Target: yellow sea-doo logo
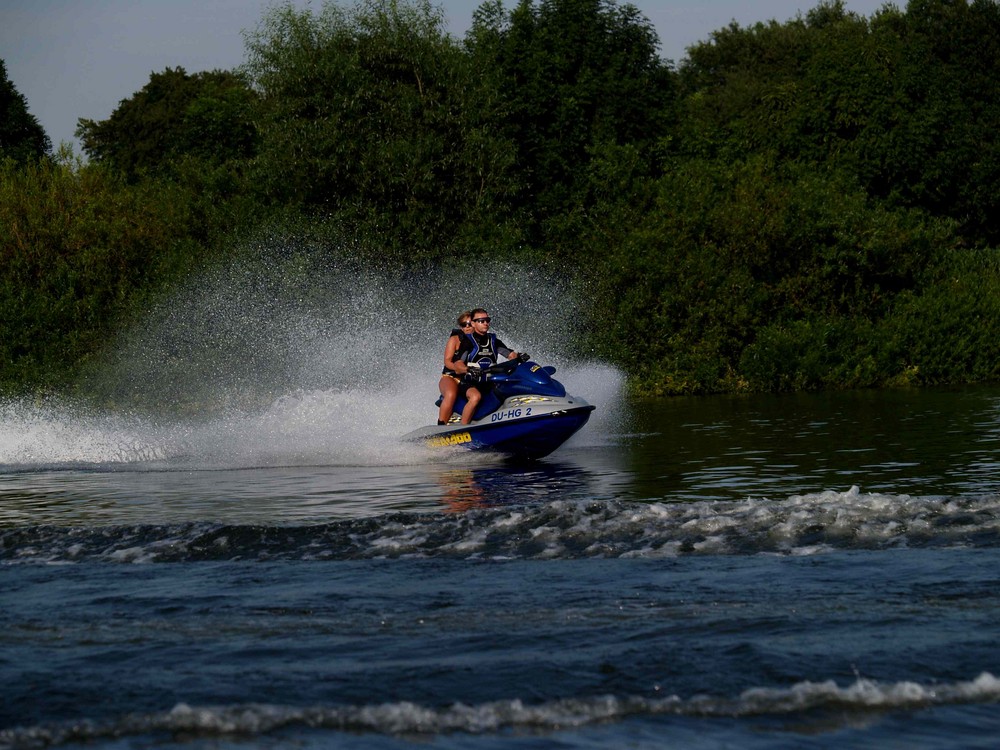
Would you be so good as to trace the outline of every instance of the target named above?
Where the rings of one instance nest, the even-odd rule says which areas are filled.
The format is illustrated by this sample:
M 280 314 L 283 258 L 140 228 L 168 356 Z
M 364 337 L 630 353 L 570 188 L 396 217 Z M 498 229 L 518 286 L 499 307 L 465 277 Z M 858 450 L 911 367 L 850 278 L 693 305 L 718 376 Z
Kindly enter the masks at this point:
M 467 432 L 463 432 L 442 436 L 430 437 L 427 442 L 430 446 L 437 447 L 442 447 L 453 446 L 471 442 L 471 435 Z

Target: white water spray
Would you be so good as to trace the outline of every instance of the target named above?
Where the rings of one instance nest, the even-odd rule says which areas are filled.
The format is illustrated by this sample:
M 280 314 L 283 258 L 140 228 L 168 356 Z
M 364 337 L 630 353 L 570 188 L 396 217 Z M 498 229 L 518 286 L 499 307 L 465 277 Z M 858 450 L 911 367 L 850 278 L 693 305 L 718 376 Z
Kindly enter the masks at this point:
M 400 442 L 397 437 L 436 418 L 437 382 L 445 341 L 459 311 L 477 306 L 487 307 L 494 319 L 494 330 L 507 344 L 557 368 L 567 389 L 599 407 L 591 423 L 573 442 L 591 444 L 622 410 L 606 408 L 620 400 L 624 379 L 619 372 L 570 349 L 573 327 L 580 318 L 579 299 L 557 275 L 513 265 L 483 263 L 437 275 L 404 278 L 308 255 L 269 250 L 246 254 L 236 262 L 197 278 L 150 311 L 144 323 L 123 335 L 104 365 L 86 381 L 86 400 L 0 401 L 0 465 L 10 469 L 88 465 L 110 466 L 227 467 L 324 464 L 395 465 L 428 460 L 425 449 Z

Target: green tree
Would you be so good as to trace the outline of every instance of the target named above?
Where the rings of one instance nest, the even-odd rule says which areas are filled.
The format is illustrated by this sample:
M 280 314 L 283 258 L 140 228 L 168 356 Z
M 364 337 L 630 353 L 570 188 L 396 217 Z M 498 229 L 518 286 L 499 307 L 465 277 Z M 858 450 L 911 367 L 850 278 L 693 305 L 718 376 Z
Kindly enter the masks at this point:
M 749 153 L 768 153 L 774 158 L 848 170 L 871 196 L 895 206 L 919 209 L 956 220 L 968 245 L 993 245 L 1000 242 L 1000 78 L 1000 5 L 993 0 L 912 0 L 904 12 L 889 4 L 869 20 L 847 12 L 841 0 L 831 0 L 787 23 L 758 23 L 744 29 L 735 24 L 714 33 L 710 41 L 693 47 L 680 72 L 683 95 L 682 115 L 676 146 L 680 152 L 700 157 L 744 158 Z
M 886 76 L 878 69 L 878 55 L 872 54 L 868 21 L 846 10 L 841 0 L 820 3 L 814 10 L 786 23 L 760 22 L 744 28 L 735 23 L 714 32 L 708 41 L 692 46 L 679 71 L 683 98 L 679 151 L 701 157 L 742 158 L 751 153 L 765 153 L 778 160 L 799 160 L 819 164 L 842 153 L 865 124 L 870 107 L 888 92 L 881 88 Z
M 993 0 L 910 0 L 904 17 L 889 12 L 873 21 L 873 33 L 878 49 L 891 51 L 894 65 L 886 71 L 893 81 L 890 100 L 896 104 L 893 108 L 878 107 L 878 120 L 863 133 L 859 162 L 875 167 L 868 182 L 872 193 L 898 204 L 918 207 L 956 220 L 968 244 L 986 246 L 1000 245 L 1000 36 L 1000 5 Z
M 192 200 L 179 186 L 152 181 L 130 186 L 116 173 L 98 164 L 70 165 L 50 160 L 19 165 L 9 160 L 0 167 L 0 390 L 65 386 L 85 362 L 102 348 L 110 335 L 155 290 L 193 268 L 204 254 L 204 246 L 194 239 L 202 227 L 190 210 Z
M 765 390 L 877 384 L 900 362 L 867 363 L 872 351 L 863 334 L 892 316 L 898 296 L 919 291 L 935 276 L 934 270 L 955 244 L 951 222 L 934 220 L 917 211 L 890 210 L 868 198 L 848 174 L 817 171 L 809 166 L 773 162 L 759 155 L 742 161 L 677 159 L 656 182 L 645 181 L 642 215 L 635 221 L 633 200 L 624 199 L 608 217 L 594 224 L 602 230 L 584 239 L 594 258 L 591 288 L 595 305 L 592 342 L 603 355 L 626 367 L 643 386 L 654 392 L 699 392 L 744 389 Z M 641 344 L 630 346 L 637 326 L 641 326 Z
M 400 253 L 436 252 L 470 228 L 500 224 L 509 191 L 510 146 L 496 135 L 492 105 L 465 53 L 444 31 L 442 15 L 426 1 L 366 0 L 348 11 L 327 2 L 319 14 L 285 5 L 271 10 L 256 33 L 249 37 L 246 70 L 261 98 L 260 119 L 261 147 L 255 166 L 255 183 L 267 200 L 332 214 L 396 247 Z
M 36 118 L 28 112 L 27 102 L 9 79 L 4 61 L 0 59 L 0 159 L 9 158 L 21 163 L 42 158 L 51 150 L 51 142 Z
M 138 92 L 121 103 L 106 121 L 79 119 L 76 133 L 85 152 L 93 159 L 119 169 L 131 179 L 144 174 L 165 174 L 183 157 L 192 157 L 202 163 L 218 165 L 229 161 L 249 159 L 255 152 L 256 134 L 252 119 L 254 94 L 239 75 L 225 70 L 187 74 L 183 68 L 168 69 L 150 75 L 150 81 Z
M 516 202 L 541 230 L 547 221 L 580 210 L 580 193 L 589 181 L 588 166 L 594 154 L 608 147 L 627 145 L 636 148 L 645 161 L 651 161 L 653 148 L 666 133 L 674 92 L 671 66 L 658 55 L 659 40 L 651 23 L 631 4 L 619 6 L 612 0 L 543 0 L 537 5 L 531 0 L 523 0 L 507 14 L 498 0 L 492 0 L 478 9 L 466 43 L 479 68 L 489 75 L 502 103 L 504 133 L 517 149 L 517 167 L 523 183 Z

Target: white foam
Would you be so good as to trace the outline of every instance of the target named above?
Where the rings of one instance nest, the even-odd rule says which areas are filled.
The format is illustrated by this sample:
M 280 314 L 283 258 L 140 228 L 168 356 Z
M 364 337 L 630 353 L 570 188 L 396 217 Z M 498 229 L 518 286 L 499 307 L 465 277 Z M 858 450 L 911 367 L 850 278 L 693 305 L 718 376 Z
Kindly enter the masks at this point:
M 65 402 L 51 401 L 41 403 L 7 400 L 0 402 L 0 464 L 12 467 L 60 464 L 117 464 L 159 460 L 170 452 L 171 435 L 154 427 L 147 421 L 127 415 L 92 415 Z
M 0 747 L 46 746 L 167 732 L 197 737 L 243 736 L 252 737 L 291 727 L 395 735 L 434 735 L 458 732 L 488 734 L 511 729 L 554 731 L 641 716 L 673 715 L 703 717 L 732 717 L 797 714 L 827 707 L 841 712 L 841 720 L 848 721 L 845 711 L 912 711 L 943 705 L 993 703 L 1000 699 L 1000 680 L 985 671 L 972 680 L 953 683 L 879 682 L 862 679 L 843 687 L 831 680 L 819 682 L 806 681 L 785 687 L 759 687 L 746 690 L 736 697 L 700 695 L 685 698 L 675 694 L 657 698 L 607 695 L 552 700 L 530 705 L 517 698 L 470 705 L 430 706 L 406 701 L 363 705 L 323 705 L 300 707 L 250 703 L 231 706 L 195 706 L 180 702 L 167 712 L 131 714 L 104 722 L 91 721 L 0 730 Z
M 844 706 L 869 709 L 911 709 L 939 704 L 993 702 L 1000 698 L 1000 681 L 991 674 L 984 672 L 971 681 L 926 685 L 911 681 L 881 682 L 861 678 L 843 688 L 831 680 L 822 682 L 802 682 L 787 688 L 753 688 L 742 693 L 738 702 L 738 710 L 744 714 L 796 712 L 819 706 Z
M 298 390 L 280 395 L 259 412 L 227 411 L 205 418 L 149 419 L 126 414 L 90 414 L 82 407 L 67 401 L 38 404 L 10 401 L 0 403 L 0 464 L 9 468 L 78 465 L 168 464 L 226 466 L 309 465 L 314 464 L 399 465 L 416 463 L 442 457 L 417 446 L 399 441 L 399 435 L 434 420 L 436 414 L 431 393 L 412 394 L 435 386 L 431 375 L 423 390 L 386 393 L 360 388 L 344 391 L 329 389 Z

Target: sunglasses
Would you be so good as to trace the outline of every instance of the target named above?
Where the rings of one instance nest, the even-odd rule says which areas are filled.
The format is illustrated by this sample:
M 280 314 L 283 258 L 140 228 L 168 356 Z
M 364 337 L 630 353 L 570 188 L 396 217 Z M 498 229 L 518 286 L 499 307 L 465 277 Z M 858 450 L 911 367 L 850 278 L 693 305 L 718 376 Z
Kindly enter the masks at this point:
M 472 320 L 468 320 L 461 323 L 460 326 L 464 328 L 472 325 Z
M 471 320 L 474 323 L 490 323 L 492 319 L 490 318 L 492 317 L 482 317 Z

